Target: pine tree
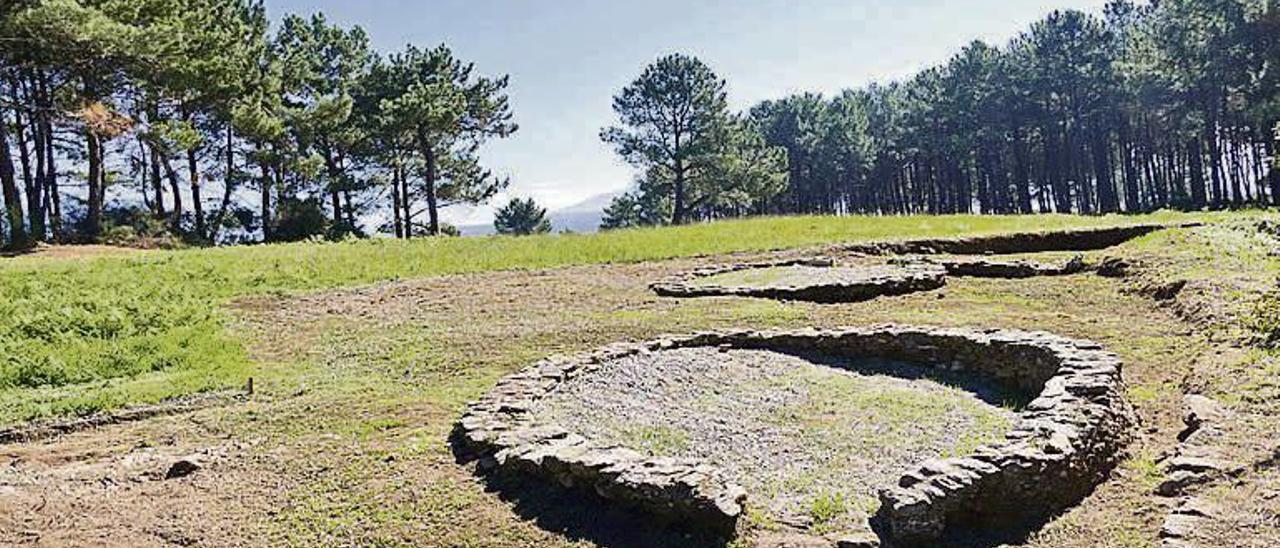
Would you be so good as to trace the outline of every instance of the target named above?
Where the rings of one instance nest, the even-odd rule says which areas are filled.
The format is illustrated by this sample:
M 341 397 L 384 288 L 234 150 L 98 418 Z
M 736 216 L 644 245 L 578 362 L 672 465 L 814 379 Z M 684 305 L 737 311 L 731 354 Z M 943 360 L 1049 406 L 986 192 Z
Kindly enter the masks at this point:
M 481 145 L 490 139 L 507 137 L 517 130 L 505 90 L 509 81 L 507 77 L 491 78 L 474 76 L 474 65 L 457 60 L 449 48 L 442 46 L 427 51 L 411 46 L 375 68 L 371 79 L 383 91 L 378 103 L 381 114 L 381 130 L 389 135 L 388 140 L 407 143 L 407 152 L 417 155 L 419 190 L 425 199 L 428 218 L 426 229 L 429 235 L 440 235 L 439 209 L 453 204 L 485 202 L 508 185 L 509 181 L 482 167 L 476 154 Z M 404 204 L 406 229 L 412 230 L 410 224 L 414 213 L 408 205 L 412 199 L 406 183 L 401 199 Z
M 550 232 L 552 228 L 550 221 L 546 217 L 546 209 L 539 206 L 531 199 L 514 198 L 496 211 L 494 225 L 497 232 L 501 234 L 520 235 L 540 234 Z
M 614 147 L 619 155 L 644 172 L 641 193 L 660 193 L 664 199 L 653 197 L 635 202 L 640 205 L 655 206 L 669 197 L 671 206 L 669 222 L 678 225 L 697 218 L 712 218 L 727 210 L 737 212 L 745 204 L 766 199 L 781 191 L 784 184 L 785 152 L 765 142 L 753 121 L 732 117 L 729 112 L 723 81 L 697 58 L 674 54 L 659 59 L 644 70 L 640 77 L 615 96 L 612 107 L 623 125 L 604 129 L 600 139 Z M 642 217 L 652 216 L 652 210 Z

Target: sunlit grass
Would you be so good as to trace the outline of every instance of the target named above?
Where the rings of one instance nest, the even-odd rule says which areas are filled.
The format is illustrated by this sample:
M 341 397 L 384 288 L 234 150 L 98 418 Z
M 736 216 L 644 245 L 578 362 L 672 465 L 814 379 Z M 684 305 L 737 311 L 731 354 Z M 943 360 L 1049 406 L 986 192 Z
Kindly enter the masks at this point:
M 1227 214 L 1160 213 L 1143 216 L 957 216 L 764 218 L 669 228 L 654 228 L 585 235 L 557 235 L 401 241 L 382 239 L 333 243 L 307 243 L 152 252 L 130 255 L 74 259 L 31 257 L 0 260 L 0 416 L 0 425 L 47 416 L 81 415 L 116 407 L 240 385 L 253 370 L 242 343 L 228 333 L 224 303 L 241 296 L 278 294 L 458 273 L 633 262 L 699 255 L 762 250 L 846 242 L 1051 230 L 1073 227 L 1221 219 Z

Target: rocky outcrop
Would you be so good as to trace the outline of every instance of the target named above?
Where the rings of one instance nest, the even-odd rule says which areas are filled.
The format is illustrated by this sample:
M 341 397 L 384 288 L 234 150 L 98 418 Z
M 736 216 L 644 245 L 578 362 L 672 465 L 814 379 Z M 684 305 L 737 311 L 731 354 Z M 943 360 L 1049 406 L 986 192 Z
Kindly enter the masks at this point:
M 660 296 L 678 297 L 739 296 L 824 303 L 861 302 L 883 296 L 900 295 L 936 289 L 945 285 L 945 273 L 939 266 L 920 264 L 896 266 L 834 266 L 829 258 L 797 261 L 734 264 L 702 269 L 653 283 L 650 288 Z M 827 269 L 824 276 L 784 283 L 763 285 L 723 285 L 707 281 L 713 276 L 753 269 L 781 268 L 791 266 L 821 267 Z
M 716 469 L 698 461 L 649 457 L 627 448 L 602 445 L 554 425 L 536 422 L 529 411 L 535 403 L 557 387 L 621 357 L 676 348 L 707 346 L 804 351 L 851 357 L 874 357 L 930 364 L 937 368 L 986 376 L 1013 389 L 1035 396 L 1003 443 L 981 448 L 971 456 L 927 462 L 880 492 L 882 505 L 877 516 L 896 545 L 933 542 L 955 527 L 989 526 L 1000 527 L 1049 515 L 1077 502 L 1110 472 L 1129 440 L 1135 417 L 1123 394 L 1119 359 L 1094 344 L 1037 332 L 882 326 L 832 330 L 710 332 L 640 343 L 612 345 L 587 354 L 547 359 L 504 379 L 480 401 L 471 404 L 455 429 L 455 450 L 489 469 L 541 476 L 678 522 L 732 532 L 748 501 L 747 493 Z

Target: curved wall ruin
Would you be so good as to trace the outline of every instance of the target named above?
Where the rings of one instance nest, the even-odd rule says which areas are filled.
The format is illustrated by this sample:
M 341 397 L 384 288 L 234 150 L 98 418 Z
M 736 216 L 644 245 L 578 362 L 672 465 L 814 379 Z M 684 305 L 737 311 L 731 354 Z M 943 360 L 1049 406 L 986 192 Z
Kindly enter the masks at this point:
M 940 288 L 945 285 L 945 270 L 939 266 L 927 264 L 836 267 L 830 259 L 815 259 L 783 262 L 741 263 L 701 269 L 655 282 L 649 287 L 660 296 L 679 297 L 738 296 L 823 303 L 860 302 L 883 296 L 901 295 Z M 779 284 L 757 285 L 724 285 L 705 281 L 714 276 L 748 270 L 787 267 L 817 267 L 830 269 L 831 277 L 815 280 L 796 280 Z
M 1078 502 L 1098 484 L 1118 462 L 1136 420 L 1124 395 L 1120 360 L 1097 345 L 1041 332 L 883 326 L 832 330 L 710 332 L 645 342 L 615 344 L 578 356 L 549 358 L 501 380 L 491 392 L 470 406 L 455 428 L 455 450 L 486 468 L 549 478 L 567 487 L 579 487 L 662 518 L 731 533 L 749 501 L 748 494 L 716 468 L 694 460 L 647 456 L 629 448 L 603 445 L 553 424 L 537 423 L 529 412 L 534 404 L 562 384 L 592 372 L 621 357 L 670 349 L 705 346 L 802 351 L 852 357 L 875 357 L 926 363 L 938 368 L 981 375 L 1034 397 L 1003 442 L 982 447 L 969 456 L 928 461 L 880 491 L 881 506 L 876 519 L 896 544 L 929 544 L 956 528 L 1003 527 L 1047 516 Z

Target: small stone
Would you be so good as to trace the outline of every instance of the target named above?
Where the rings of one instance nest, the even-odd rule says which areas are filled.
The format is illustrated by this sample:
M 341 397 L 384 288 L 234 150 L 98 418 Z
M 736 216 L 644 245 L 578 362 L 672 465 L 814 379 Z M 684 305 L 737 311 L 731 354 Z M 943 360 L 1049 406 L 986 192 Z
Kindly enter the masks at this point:
M 1188 487 L 1206 482 L 1208 479 L 1204 475 L 1184 470 L 1179 470 L 1171 473 L 1167 477 L 1156 489 L 1156 493 L 1163 496 L 1178 496 Z
M 1198 517 L 1178 514 L 1173 514 L 1167 517 L 1160 531 L 1160 537 L 1163 539 L 1184 539 L 1192 535 L 1203 524 L 1203 519 Z
M 1175 514 L 1199 517 L 1204 518 L 1213 518 L 1221 515 L 1221 508 L 1214 503 L 1198 498 L 1192 498 L 1183 502 L 1173 513 Z
M 1098 275 L 1105 277 L 1116 278 L 1122 278 L 1127 276 L 1128 270 L 1131 266 L 1129 262 L 1123 259 L 1114 257 L 1107 257 L 1099 265 L 1096 271 Z
M 1152 298 L 1158 301 L 1169 301 L 1175 299 L 1186 286 L 1188 282 L 1185 280 L 1178 280 L 1173 282 L 1162 284 L 1152 288 L 1151 293 Z
M 1178 456 L 1171 460 L 1168 467 L 1170 470 L 1179 471 L 1185 470 L 1190 472 L 1202 474 L 1212 472 L 1219 472 L 1228 468 L 1229 464 L 1217 459 L 1202 457 Z
M 199 459 L 193 456 L 189 456 L 178 460 L 171 464 L 165 475 L 165 480 L 181 478 L 192 474 L 202 468 L 203 466 Z
M 1218 402 L 1202 395 L 1192 394 L 1184 397 L 1184 405 L 1186 409 L 1183 419 L 1185 424 L 1189 427 L 1198 427 L 1209 422 L 1216 422 L 1222 420 L 1226 413 L 1225 408 Z

